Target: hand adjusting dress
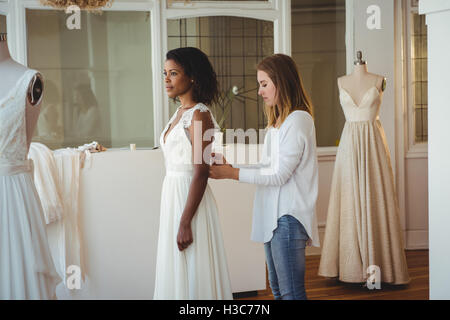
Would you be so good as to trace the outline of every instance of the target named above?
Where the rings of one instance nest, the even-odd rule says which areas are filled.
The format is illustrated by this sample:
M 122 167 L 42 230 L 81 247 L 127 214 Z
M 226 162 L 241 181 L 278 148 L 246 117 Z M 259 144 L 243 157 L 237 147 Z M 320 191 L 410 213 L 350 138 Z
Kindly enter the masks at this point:
M 333 176 L 324 241 L 319 269 L 319 275 L 327 277 L 338 277 L 341 281 L 354 283 L 366 281 L 369 276 L 369 266 L 379 266 L 381 274 L 381 282 L 396 284 L 404 284 L 409 282 L 409 278 L 399 217 L 399 209 L 396 195 L 389 151 L 384 132 L 378 117 L 381 103 L 382 95 L 374 85 L 365 94 L 358 106 L 346 90 L 340 87 L 340 100 L 346 119 L 337 154 Z
M 26 129 L 26 106 L 28 86 L 36 71 L 28 69 L 6 96 L 0 98 L 0 299 L 50 299 L 55 298 L 55 287 L 61 280 L 55 269 L 48 245 L 43 210 L 33 180 L 33 165 L 32 160 L 27 160 L 28 148 Z
M 177 244 L 177 236 L 181 217 L 186 204 L 193 175 L 192 147 L 187 129 L 191 124 L 193 115 L 196 110 L 203 112 L 209 112 L 217 130 L 217 124 L 209 109 L 204 104 L 198 104 L 183 113 L 182 118 L 171 130 L 164 141 L 164 136 L 169 126 L 176 117 L 179 107 L 161 134 L 160 141 L 165 160 L 166 172 L 162 187 L 160 221 L 154 299 L 180 299 L 184 300 L 199 299 L 232 299 L 232 292 L 216 201 L 208 184 L 205 192 L 191 223 L 193 236 L 193 243 L 185 250 L 179 251 Z

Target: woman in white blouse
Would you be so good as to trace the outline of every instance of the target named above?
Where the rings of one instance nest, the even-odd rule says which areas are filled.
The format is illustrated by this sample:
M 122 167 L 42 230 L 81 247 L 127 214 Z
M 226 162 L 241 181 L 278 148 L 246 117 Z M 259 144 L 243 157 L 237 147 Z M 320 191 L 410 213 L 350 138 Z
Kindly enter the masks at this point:
M 264 143 L 262 159 L 259 164 L 253 166 L 229 165 L 223 155 L 215 154 L 215 164 L 210 167 L 210 178 L 219 179 L 233 179 L 247 183 L 257 184 L 253 213 L 252 241 L 264 243 L 270 285 L 275 299 L 306 299 L 304 282 L 305 266 L 305 245 L 319 246 L 319 241 L 315 208 L 318 191 L 318 169 L 316 151 L 316 141 L 312 105 L 305 91 L 295 63 L 290 57 L 282 54 L 277 54 L 266 58 L 257 65 L 257 78 L 260 87 L 258 93 L 265 100 L 265 111 L 268 121 L 267 131 Z

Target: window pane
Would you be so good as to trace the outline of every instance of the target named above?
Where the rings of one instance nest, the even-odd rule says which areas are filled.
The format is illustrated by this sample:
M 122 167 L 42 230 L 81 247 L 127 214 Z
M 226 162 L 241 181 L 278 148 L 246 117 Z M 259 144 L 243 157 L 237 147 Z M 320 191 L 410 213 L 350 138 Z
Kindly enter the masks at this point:
M 345 0 L 292 0 L 292 55 L 298 66 L 306 90 L 311 97 L 314 108 L 315 122 L 318 146 L 334 146 L 338 144 L 345 121 L 344 115 L 340 105 L 337 83 L 337 78 L 346 74 L 345 20 Z
M 2 15 L 0 15 L 0 33 L 5 33 L 7 32 L 6 25 L 6 16 Z
M 425 16 L 414 13 L 412 14 L 411 37 L 411 62 L 413 82 L 412 88 L 413 94 L 414 113 L 415 135 L 415 142 L 427 142 L 428 137 L 427 130 L 427 116 L 428 94 L 427 54 L 427 28 L 425 22 Z
M 180 47 L 191 46 L 198 47 L 208 55 L 213 65 L 218 77 L 222 98 L 221 102 L 211 107 L 219 124 L 222 128 L 245 129 L 253 128 L 257 130 L 265 128 L 267 122 L 263 114 L 263 101 L 257 95 L 256 65 L 263 57 L 273 54 L 274 43 L 273 36 L 273 23 L 249 18 L 231 17 L 203 17 L 172 20 L 168 20 L 168 36 L 169 50 Z M 177 104 L 170 101 L 170 114 L 174 114 Z M 231 94 L 234 86 L 240 90 L 238 95 Z
M 154 146 L 153 120 L 150 18 L 148 12 L 104 12 L 100 15 L 81 12 L 81 29 L 69 30 L 66 24 L 67 16 L 64 11 L 52 10 L 27 10 L 26 15 L 28 43 L 28 67 L 41 71 L 45 78 L 45 94 L 34 141 L 42 142 L 51 148 L 72 147 L 88 143 L 94 140 L 107 147 L 121 147 L 134 143 L 139 147 L 150 147 Z

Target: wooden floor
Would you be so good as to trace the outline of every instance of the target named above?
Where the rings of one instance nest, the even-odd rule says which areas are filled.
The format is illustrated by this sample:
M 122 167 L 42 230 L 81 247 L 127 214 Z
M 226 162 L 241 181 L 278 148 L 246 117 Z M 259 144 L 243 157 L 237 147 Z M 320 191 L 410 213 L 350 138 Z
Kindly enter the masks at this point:
M 313 300 L 366 300 L 370 299 L 381 300 L 429 300 L 429 265 L 428 250 L 415 250 L 413 251 L 406 251 L 407 260 L 411 282 L 407 285 L 395 286 L 382 283 L 380 291 L 376 289 L 370 290 L 362 284 L 351 284 L 340 282 L 336 280 L 325 278 L 317 275 L 320 259 L 318 255 L 306 257 L 306 268 L 305 283 L 308 299 Z M 259 291 L 257 296 L 241 298 L 247 300 L 273 300 L 273 295 L 267 282 L 267 290 Z

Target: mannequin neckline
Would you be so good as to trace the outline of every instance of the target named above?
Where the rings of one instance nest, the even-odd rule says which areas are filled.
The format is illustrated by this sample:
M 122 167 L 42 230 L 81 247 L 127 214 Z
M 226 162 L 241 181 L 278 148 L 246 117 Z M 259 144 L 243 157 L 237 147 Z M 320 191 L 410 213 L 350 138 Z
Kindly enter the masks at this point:
M 356 76 L 364 76 L 368 74 L 369 74 L 366 63 L 363 65 L 355 65 L 354 69 L 353 67 L 353 73 L 352 71 L 351 75 Z

